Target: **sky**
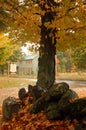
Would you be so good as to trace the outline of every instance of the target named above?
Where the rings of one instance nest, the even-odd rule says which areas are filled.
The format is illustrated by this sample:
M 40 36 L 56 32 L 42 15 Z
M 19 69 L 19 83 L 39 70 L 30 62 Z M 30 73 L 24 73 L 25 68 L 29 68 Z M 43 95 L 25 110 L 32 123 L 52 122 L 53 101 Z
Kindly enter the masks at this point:
M 37 44 L 33 43 L 28 42 L 25 44 L 26 45 L 21 47 L 22 51 L 26 54 L 31 54 L 32 53 L 29 48 L 31 48 L 33 45 L 34 50 L 36 47 L 37 49 L 41 46 L 39 44 L 35 45 Z
M 28 46 L 22 46 L 21 48 L 23 53 L 24 52 L 25 54 L 29 54 L 29 51 Z

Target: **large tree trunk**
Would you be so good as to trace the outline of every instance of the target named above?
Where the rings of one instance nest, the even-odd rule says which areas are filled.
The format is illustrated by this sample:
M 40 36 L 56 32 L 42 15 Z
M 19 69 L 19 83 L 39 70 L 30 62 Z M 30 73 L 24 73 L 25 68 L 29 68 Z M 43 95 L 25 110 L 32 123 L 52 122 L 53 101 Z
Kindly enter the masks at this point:
M 45 54 L 41 57 L 39 57 L 39 63 L 38 68 L 39 66 L 38 75 L 38 79 L 37 77 L 38 81 L 37 79 L 37 85 L 43 88 L 46 88 L 44 87 L 48 88 L 52 86 L 55 80 L 55 56 L 53 55 Z
M 56 49 L 55 47 L 56 43 L 55 32 L 56 34 L 56 29 L 55 27 L 51 27 L 46 24 L 48 24 L 52 25 L 53 20 L 54 22 L 55 12 L 52 13 L 51 9 L 52 3 L 52 2 L 47 1 L 46 4 L 47 4 L 49 8 L 47 9 L 45 6 L 45 4 L 41 6 L 42 11 L 46 10 L 45 9 L 49 11 L 46 11 L 44 15 L 41 16 L 41 35 L 40 46 L 39 57 L 38 66 L 38 70 L 37 85 L 43 88 L 46 88 L 44 87 L 48 88 L 52 86 L 55 80 L 55 57 Z

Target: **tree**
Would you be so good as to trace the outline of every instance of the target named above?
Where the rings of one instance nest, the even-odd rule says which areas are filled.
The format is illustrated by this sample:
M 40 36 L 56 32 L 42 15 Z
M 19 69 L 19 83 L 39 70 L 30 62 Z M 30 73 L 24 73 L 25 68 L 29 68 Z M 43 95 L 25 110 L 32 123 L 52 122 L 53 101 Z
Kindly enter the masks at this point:
M 83 47 L 78 47 L 74 50 L 76 51 L 73 51 L 71 55 L 72 55 L 72 60 L 74 64 L 77 68 L 79 70 L 86 70 L 86 46 L 81 46 Z
M 0 66 L 2 63 L 2 65 L 6 63 L 7 62 L 9 57 L 14 53 L 12 52 L 18 48 L 19 47 L 14 45 L 16 44 L 12 44 L 14 43 L 7 37 L 9 36 L 5 36 L 2 32 L 0 35 Z
M 65 69 L 65 72 L 70 72 L 72 64 L 70 58 L 71 57 L 64 52 L 58 52 L 57 55 L 58 60 L 59 58 L 59 62 L 60 72 L 64 72 Z M 58 67 L 58 66 L 57 65 L 57 67 Z
M 18 49 L 13 51 L 13 54 L 9 57 L 8 61 L 12 62 L 16 62 L 20 60 L 23 56 L 23 54 L 20 48 Z
M 4 35 L 4 33 L 0 33 L 0 70 L 3 76 L 4 72 L 4 70 L 7 70 L 8 66 L 8 62 L 14 62 L 18 60 L 22 57 L 22 53 L 20 49 L 20 48 L 19 44 L 17 47 L 13 42 L 13 41 L 8 38 L 9 37 L 5 35 L 7 34 Z
M 55 59 L 56 49 L 62 49 L 69 48 L 72 46 L 76 46 L 76 45 L 80 46 L 85 43 L 86 35 L 86 30 L 85 32 L 86 26 L 86 17 L 85 1 L 79 0 L 73 1 L 75 0 L 26 0 L 22 0 L 22 2 L 19 0 L 11 0 L 13 1 L 7 0 L 1 0 L 0 8 L 1 12 L 0 16 L 2 16 L 0 20 L 1 22 L 3 21 L 8 28 L 9 34 L 11 33 L 11 38 L 14 40 L 19 40 L 21 44 L 22 40 L 24 42 L 28 40 L 36 42 L 37 43 L 38 41 L 40 45 L 39 52 L 39 61 L 38 68 L 39 66 L 37 81 L 37 85 L 43 87 L 43 88 L 47 87 L 48 88 L 52 86 L 55 80 Z M 6 19 L 2 19 L 6 16 L 7 16 Z

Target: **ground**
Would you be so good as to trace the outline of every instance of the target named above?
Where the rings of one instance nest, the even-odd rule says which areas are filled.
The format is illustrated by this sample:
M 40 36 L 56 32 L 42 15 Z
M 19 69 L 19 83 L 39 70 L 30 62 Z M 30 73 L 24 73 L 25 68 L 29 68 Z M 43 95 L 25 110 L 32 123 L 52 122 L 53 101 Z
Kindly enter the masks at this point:
M 1 112 L 2 110 L 1 110 L 2 103 L 5 98 L 9 96 L 13 96 L 17 98 L 18 97 L 18 90 L 19 90 L 19 88 L 9 88 L 9 89 L 6 89 L 6 88 L 0 90 L 0 120 L 1 120 L 2 116 Z M 72 89 L 78 93 L 79 97 L 85 97 L 86 96 L 86 88 L 85 87 L 78 87 L 76 88 L 76 87 L 71 87 Z M 46 124 L 46 121 L 49 121 L 45 117 L 43 122 L 45 121 Z M 41 117 L 44 117 L 44 114 L 43 115 L 41 115 L 40 119 L 41 119 Z M 72 125 L 71 126 L 69 125 L 70 126 L 70 130 L 72 130 L 72 128 L 71 129 Z M 39 123 L 39 120 L 38 121 L 36 121 L 37 124 Z M 35 117 L 36 120 L 38 118 L 38 116 L 37 117 Z M 48 123 L 50 123 L 50 124 L 54 122 L 51 122 L 51 123 L 49 122 Z M 33 124 L 33 120 L 32 120 L 32 124 Z M 12 130 L 15 130 L 12 128 Z M 31 119 L 33 118 L 33 117 Z M 24 118 L 25 118 L 25 117 Z M 40 120 L 41 121 L 41 120 Z M 59 123 L 60 124 L 60 123 Z M 1 124 L 0 124 L 1 125 Z M 45 125 L 44 126 L 45 126 Z M 18 126 L 17 126 L 18 127 Z M 28 127 L 28 126 L 27 126 Z M 58 129 L 59 129 L 59 128 Z M 4 129 L 5 130 L 5 129 Z M 10 130 L 10 129 L 9 130 Z M 63 130 L 63 129 L 62 130 Z
M 18 92 L 21 87 L 16 88 L 18 87 L 14 87 L 12 88 L 6 88 L 0 89 L 0 108 L 2 106 L 3 100 L 9 96 L 18 98 Z M 71 89 L 77 92 L 80 98 L 81 97 L 85 97 L 86 95 L 86 90 L 85 83 L 84 85 L 82 81 L 82 83 L 78 85 L 77 81 L 70 81 L 64 80 L 66 81 L 62 80 L 57 81 L 60 82 L 65 82 L 69 83 Z M 78 80 L 78 82 L 79 82 L 79 81 Z
M 75 80 L 68 80 L 70 79 L 66 80 L 62 79 L 60 80 L 55 81 L 58 82 L 67 82 L 72 90 L 74 90 L 77 94 L 78 92 L 79 97 L 86 97 L 86 80 L 82 81 L 77 80 L 79 81 Z M 18 98 L 18 92 L 21 87 L 23 87 L 27 88 L 27 87 L 28 81 L 27 84 L 24 84 L 22 86 L 9 88 L 0 88 L 0 120 L 2 116 L 1 110 L 2 112 L 2 106 L 3 100 L 9 96 Z M 24 83 L 24 81 L 22 82 Z

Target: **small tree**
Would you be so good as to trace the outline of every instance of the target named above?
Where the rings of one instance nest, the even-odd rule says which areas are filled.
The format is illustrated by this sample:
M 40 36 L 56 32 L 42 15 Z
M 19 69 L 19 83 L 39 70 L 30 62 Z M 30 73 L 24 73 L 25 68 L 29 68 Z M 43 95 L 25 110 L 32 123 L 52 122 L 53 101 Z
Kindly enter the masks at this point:
M 0 71 L 2 75 L 4 74 L 4 70 L 7 70 L 8 66 L 8 62 L 13 62 L 17 61 L 22 57 L 22 53 L 19 45 L 17 46 L 15 46 L 14 42 L 7 37 L 9 36 L 5 36 L 4 33 L 1 33 L 0 36 Z
M 13 51 L 19 48 L 19 46 L 15 46 L 15 45 L 12 40 L 11 40 L 6 36 L 4 36 L 4 33 L 1 33 L 0 36 L 0 65 L 6 64 L 6 63 L 8 59 L 13 53 Z
M 73 51 L 71 55 L 72 55 L 72 61 L 77 68 L 79 70 L 83 70 L 81 71 L 86 70 L 86 46 L 81 46 L 83 47 L 78 47 L 74 50 L 76 51 Z
M 70 57 L 70 55 L 69 55 L 64 52 L 59 52 L 58 51 L 57 56 L 59 60 L 59 66 L 61 71 L 59 72 L 64 72 L 65 69 L 65 72 L 70 72 L 72 65 Z M 57 65 L 57 67 L 58 67 L 58 66 Z M 64 70 L 63 71 L 63 69 L 64 69 Z

